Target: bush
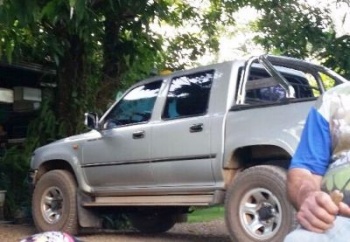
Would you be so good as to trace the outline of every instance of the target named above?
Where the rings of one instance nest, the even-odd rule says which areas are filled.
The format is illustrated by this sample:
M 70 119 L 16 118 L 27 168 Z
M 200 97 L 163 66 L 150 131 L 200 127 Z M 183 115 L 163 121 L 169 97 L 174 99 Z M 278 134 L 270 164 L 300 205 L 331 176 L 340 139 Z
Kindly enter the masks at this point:
M 27 208 L 30 204 L 30 193 L 28 187 L 27 179 L 26 179 L 29 167 L 29 163 L 30 153 L 26 152 L 21 148 L 16 146 L 6 150 L 4 155 L 0 162 L 0 190 L 6 190 L 6 197 L 4 210 L 5 218 L 12 219 L 19 208 L 25 207 Z
M 43 101 L 43 102 L 36 118 L 29 124 L 25 142 L 22 144 L 5 149 L 3 155 L 0 159 L 0 190 L 7 190 L 4 211 L 6 219 L 13 219 L 18 211 L 21 211 L 23 217 L 23 212 L 28 216 L 30 216 L 31 200 L 31 193 L 28 182 L 28 175 L 31 155 L 35 148 L 41 146 L 58 137 L 57 133 L 57 122 L 54 113 L 51 108 L 52 104 L 49 98 Z

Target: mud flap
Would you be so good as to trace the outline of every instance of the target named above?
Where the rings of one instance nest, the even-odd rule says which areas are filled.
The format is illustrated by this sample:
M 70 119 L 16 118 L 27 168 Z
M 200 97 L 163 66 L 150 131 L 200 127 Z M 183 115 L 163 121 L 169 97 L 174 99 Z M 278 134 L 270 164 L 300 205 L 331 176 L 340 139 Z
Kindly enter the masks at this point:
M 102 219 L 96 212 L 91 209 L 84 208 L 81 204 L 84 202 L 82 201 L 87 201 L 91 200 L 91 198 L 85 194 L 81 192 L 77 192 L 77 201 L 78 219 L 80 227 L 85 228 L 102 228 Z

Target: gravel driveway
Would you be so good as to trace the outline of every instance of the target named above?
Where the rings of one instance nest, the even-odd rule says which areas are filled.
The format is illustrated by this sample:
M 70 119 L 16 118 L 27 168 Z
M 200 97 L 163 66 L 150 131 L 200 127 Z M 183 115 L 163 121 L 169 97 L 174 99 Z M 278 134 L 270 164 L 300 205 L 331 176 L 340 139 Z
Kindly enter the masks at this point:
M 229 242 L 230 240 L 223 220 L 215 220 L 215 221 L 199 223 L 184 223 L 176 224 L 171 230 L 166 233 L 155 235 L 142 234 L 130 231 L 113 231 L 109 230 L 93 233 L 85 233 L 78 238 L 85 242 L 158 242 L 201 242 L 205 241 L 210 242 Z M 16 242 L 25 237 L 35 233 L 35 228 L 31 225 L 0 224 L 0 242 Z

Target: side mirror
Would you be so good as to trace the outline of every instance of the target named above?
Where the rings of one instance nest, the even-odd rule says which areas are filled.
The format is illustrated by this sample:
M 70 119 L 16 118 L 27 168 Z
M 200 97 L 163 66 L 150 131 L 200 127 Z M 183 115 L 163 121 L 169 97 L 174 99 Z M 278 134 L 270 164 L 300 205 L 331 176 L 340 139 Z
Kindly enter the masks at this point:
M 95 113 L 85 113 L 84 125 L 89 128 L 92 129 L 96 129 L 98 128 L 98 124 L 99 118 L 97 114 Z

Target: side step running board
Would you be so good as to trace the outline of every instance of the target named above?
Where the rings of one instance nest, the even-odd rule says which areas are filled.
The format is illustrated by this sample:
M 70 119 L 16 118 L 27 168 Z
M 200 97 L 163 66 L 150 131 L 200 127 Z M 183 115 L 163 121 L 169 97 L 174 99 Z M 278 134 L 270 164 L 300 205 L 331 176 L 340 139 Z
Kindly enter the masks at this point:
M 209 195 L 177 195 L 155 196 L 136 196 L 114 197 L 98 197 L 92 198 L 92 201 L 82 201 L 82 206 L 86 207 L 105 206 L 205 206 L 213 204 L 215 195 Z

